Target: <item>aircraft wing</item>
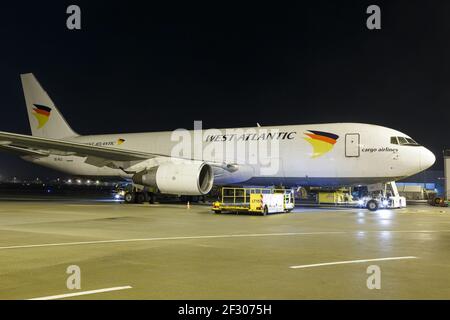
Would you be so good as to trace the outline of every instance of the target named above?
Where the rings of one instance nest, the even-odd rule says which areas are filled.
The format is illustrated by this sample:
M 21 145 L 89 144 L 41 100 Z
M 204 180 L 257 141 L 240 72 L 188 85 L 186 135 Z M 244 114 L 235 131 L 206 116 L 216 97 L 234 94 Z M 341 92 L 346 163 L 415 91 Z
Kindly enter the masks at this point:
M 30 156 L 43 157 L 51 155 L 88 157 L 85 162 L 99 167 L 108 166 L 115 168 L 129 167 L 131 163 L 142 161 L 157 157 L 163 157 L 167 158 L 172 156 L 163 154 L 141 152 L 137 151 L 106 147 L 96 146 L 64 140 L 46 138 L 0 131 L 0 151 L 5 151 L 24 156 Z M 229 173 L 237 171 L 240 167 L 234 164 L 208 162 L 208 164 Z
M 95 146 L 69 141 L 56 139 L 52 139 L 33 136 L 4 132 L 0 132 L 0 150 L 8 151 L 26 155 L 47 156 L 51 154 L 65 156 L 73 155 L 95 159 L 105 159 L 111 161 L 141 161 L 159 156 L 168 157 L 168 155 L 164 155 L 114 148 L 107 148 L 99 146 Z

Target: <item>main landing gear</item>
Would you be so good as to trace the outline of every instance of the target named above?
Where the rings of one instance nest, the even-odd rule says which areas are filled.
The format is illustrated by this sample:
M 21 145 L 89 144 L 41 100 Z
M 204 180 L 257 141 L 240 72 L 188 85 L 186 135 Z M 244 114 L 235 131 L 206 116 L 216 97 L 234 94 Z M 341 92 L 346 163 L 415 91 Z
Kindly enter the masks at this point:
M 124 198 L 124 202 L 128 204 L 141 204 L 147 202 L 151 204 L 155 204 L 155 193 L 151 192 L 149 192 L 142 190 L 144 191 L 130 191 L 125 193 Z

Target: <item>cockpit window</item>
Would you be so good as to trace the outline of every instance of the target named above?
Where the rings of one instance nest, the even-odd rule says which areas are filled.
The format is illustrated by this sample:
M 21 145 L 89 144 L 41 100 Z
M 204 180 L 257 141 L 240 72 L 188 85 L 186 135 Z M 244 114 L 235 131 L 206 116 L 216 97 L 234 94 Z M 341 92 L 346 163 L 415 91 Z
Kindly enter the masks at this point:
M 407 146 L 419 146 L 419 145 L 416 141 L 411 138 L 403 137 L 391 137 L 391 144 L 397 144 Z
M 408 144 L 407 140 L 405 139 L 407 138 L 402 137 L 398 137 L 399 144 L 402 145 Z

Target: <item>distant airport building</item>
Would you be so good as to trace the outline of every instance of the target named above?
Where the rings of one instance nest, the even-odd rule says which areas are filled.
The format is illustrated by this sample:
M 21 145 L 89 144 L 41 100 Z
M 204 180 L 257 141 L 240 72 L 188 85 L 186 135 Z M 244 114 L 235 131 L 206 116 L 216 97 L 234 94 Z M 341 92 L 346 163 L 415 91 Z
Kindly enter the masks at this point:
M 444 172 L 439 170 L 427 170 L 417 174 L 396 182 L 400 195 L 405 197 L 408 200 L 427 200 L 434 197 L 436 195 L 443 195 L 445 192 L 445 179 Z
M 450 197 L 450 186 L 448 182 L 450 178 L 450 149 L 446 149 L 448 150 L 444 150 L 444 160 L 445 186 L 445 199 L 449 199 Z

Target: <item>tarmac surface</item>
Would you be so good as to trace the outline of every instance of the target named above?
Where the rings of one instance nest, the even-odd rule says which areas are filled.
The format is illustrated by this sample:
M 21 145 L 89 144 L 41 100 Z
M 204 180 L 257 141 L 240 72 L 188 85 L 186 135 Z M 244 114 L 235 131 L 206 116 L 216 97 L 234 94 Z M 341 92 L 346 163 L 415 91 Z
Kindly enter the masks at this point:
M 209 206 L 162 204 L 128 205 L 110 201 L 78 201 L 74 200 L 46 201 L 6 198 L 0 201 L 0 299 L 29 299 L 33 298 L 64 299 L 450 299 L 450 209 L 418 205 L 396 210 L 382 210 L 372 213 L 364 209 L 324 208 L 297 208 L 293 213 L 258 216 L 211 213 Z M 80 278 L 74 278 L 78 273 L 66 273 L 68 266 L 79 266 Z M 80 280 L 81 288 L 69 290 L 66 283 L 76 283 Z

